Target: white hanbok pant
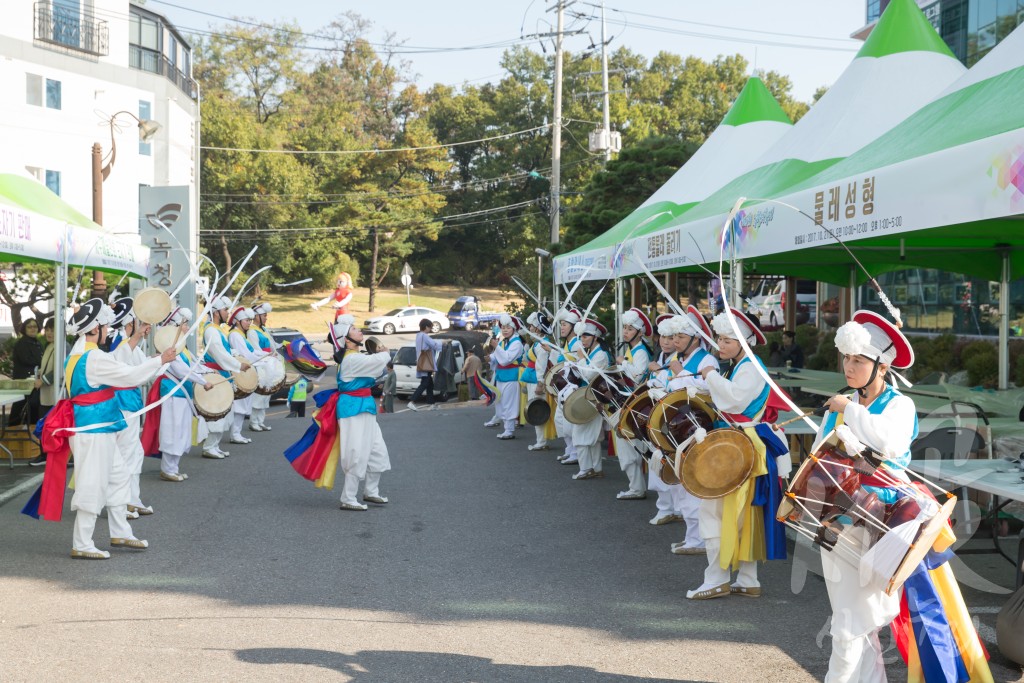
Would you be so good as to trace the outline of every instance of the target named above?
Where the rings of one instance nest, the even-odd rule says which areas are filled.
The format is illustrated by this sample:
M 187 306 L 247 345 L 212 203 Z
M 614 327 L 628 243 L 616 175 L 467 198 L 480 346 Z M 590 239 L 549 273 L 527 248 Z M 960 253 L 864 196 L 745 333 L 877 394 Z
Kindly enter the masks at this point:
M 562 400 L 560 397 L 556 403 L 555 416 L 555 421 L 556 433 L 558 437 L 563 438 L 565 445 L 564 455 L 571 460 L 576 460 L 579 456 L 573 440 L 572 433 L 572 424 L 565 420 L 563 411 Z
M 264 427 L 266 416 L 266 412 L 270 405 L 271 396 L 256 393 L 251 396 L 252 401 L 251 406 L 250 427 Z
M 231 427 L 231 437 L 238 439 L 243 437 L 241 431 L 246 416 L 250 415 L 252 408 L 252 403 L 253 395 L 252 394 L 242 399 L 233 400 L 231 418 L 232 418 Z
M 647 487 L 643 476 L 642 457 L 633 440 L 625 439 L 615 433 L 614 438 L 615 448 L 621 469 L 626 474 L 629 485 L 628 492 L 632 494 L 646 494 Z
M 495 402 L 495 417 L 503 423 L 503 434 L 514 434 L 519 414 L 519 405 L 520 385 L 518 381 L 497 382 L 496 386 L 501 394 Z
M 178 474 L 180 461 L 184 454 L 188 452 L 192 443 L 192 421 L 193 415 L 192 408 L 188 399 L 180 396 L 173 396 L 162 405 L 159 432 L 159 439 L 161 454 L 161 471 L 167 474 Z M 200 430 L 199 438 L 204 438 L 202 432 L 206 430 L 205 421 L 199 420 Z M 202 391 L 202 386 L 196 389 Z
M 140 477 L 144 460 L 144 452 L 141 444 L 140 421 L 139 417 L 128 418 L 130 411 L 122 411 L 127 427 L 116 433 L 117 444 L 119 449 L 124 455 L 124 460 L 129 476 L 129 497 L 128 504 L 138 507 L 143 507 L 140 497 Z
M 77 513 L 73 535 L 73 548 L 82 551 L 96 551 L 92 536 L 97 516 L 105 506 L 108 512 L 109 529 L 111 538 L 133 538 L 132 530 L 126 519 L 127 507 L 130 497 L 130 476 L 122 453 L 118 446 L 116 433 L 101 433 L 79 432 L 70 436 L 70 445 L 75 461 L 75 489 L 71 502 L 71 509 Z
M 731 581 L 731 569 L 720 567 L 721 535 L 723 521 L 724 503 L 723 498 L 699 500 L 699 528 L 707 550 L 707 565 L 704 581 L 701 590 L 719 586 Z M 740 561 L 736 583 L 734 585 L 751 588 L 760 586 L 757 576 L 757 561 Z M 741 515 L 739 522 L 741 531 L 743 519 Z
M 581 425 L 573 425 L 572 435 L 573 445 L 575 446 L 579 463 L 580 473 L 590 469 L 596 472 L 602 471 L 603 463 L 603 456 L 602 452 L 603 442 L 601 438 L 603 434 L 604 422 L 603 418 L 600 414 L 591 420 Z
M 339 439 L 339 466 L 345 475 L 341 503 L 353 505 L 358 504 L 357 495 L 360 481 L 365 479 L 364 496 L 379 496 L 378 486 L 381 474 L 391 469 L 388 450 L 375 415 L 370 413 L 360 413 L 354 416 L 338 419 Z
M 867 529 L 860 527 L 850 527 L 841 532 L 836 551 L 821 550 L 822 567 L 827 590 L 833 613 L 831 621 L 832 649 L 826 683 L 874 683 L 887 681 L 878 633 L 899 613 L 899 597 L 887 595 L 881 587 L 869 584 L 861 579 L 859 567 L 852 558 L 858 558 L 869 549 L 870 541 Z

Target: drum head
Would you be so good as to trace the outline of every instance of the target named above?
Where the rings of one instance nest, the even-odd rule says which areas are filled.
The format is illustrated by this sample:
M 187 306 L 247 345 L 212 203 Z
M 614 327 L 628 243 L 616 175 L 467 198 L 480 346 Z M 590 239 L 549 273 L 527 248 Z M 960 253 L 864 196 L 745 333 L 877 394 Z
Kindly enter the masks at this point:
M 621 436 L 628 439 L 644 439 L 646 435 L 646 425 L 653 407 L 652 401 L 649 395 L 649 387 L 645 384 L 638 387 L 626 402 L 625 406 L 622 408 L 617 427 Z
M 599 416 L 592 390 L 588 387 L 580 387 L 571 393 L 563 404 L 563 414 L 566 420 L 572 424 L 581 425 L 586 424 Z
M 659 477 L 664 484 L 671 486 L 676 485 L 681 483 L 674 469 L 674 450 L 671 458 L 667 453 L 661 455 L 662 465 L 659 473 Z
M 539 396 L 531 399 L 527 404 L 525 413 L 527 422 L 534 426 L 542 426 L 547 423 L 551 416 L 551 408 L 545 396 Z
M 256 369 L 252 367 L 242 372 L 232 373 L 234 384 L 234 393 L 236 398 L 243 398 L 254 392 L 258 386 L 258 375 Z
M 231 411 L 234 394 L 231 384 L 223 377 L 217 374 L 209 373 L 203 377 L 212 388 L 208 389 L 196 383 L 194 387 L 194 404 L 197 412 L 208 421 L 215 421 L 221 419 Z
M 917 538 L 886 587 L 886 593 L 892 595 L 901 588 L 903 584 L 917 568 L 931 549 L 947 524 L 957 501 L 956 496 L 950 496 L 948 500 L 941 506 L 938 513 L 923 525 Z
M 549 368 L 544 377 L 544 382 L 547 392 L 553 396 L 557 396 L 559 392 L 559 388 L 555 384 L 555 380 L 554 378 L 560 374 L 564 366 L 564 362 L 562 363 L 558 363 Z
M 154 335 L 154 346 L 157 351 L 161 353 L 177 344 L 179 352 L 185 345 L 187 339 L 186 334 L 187 329 L 172 325 L 156 328 Z
M 739 488 L 749 476 L 753 468 L 755 455 L 754 445 L 749 437 L 739 429 L 728 428 L 714 430 L 708 433 L 703 442 L 692 446 L 682 464 L 682 483 L 688 491 L 699 498 L 706 499 L 720 498 Z
M 161 289 L 151 287 L 141 290 L 134 298 L 133 311 L 137 319 L 147 324 L 156 325 L 166 319 L 173 307 L 169 294 Z
M 688 439 L 699 426 L 709 432 L 712 431 L 715 413 L 706 400 L 698 395 L 690 395 L 685 389 L 669 393 L 652 409 L 647 429 L 648 439 L 661 451 L 674 453 L 678 445 Z

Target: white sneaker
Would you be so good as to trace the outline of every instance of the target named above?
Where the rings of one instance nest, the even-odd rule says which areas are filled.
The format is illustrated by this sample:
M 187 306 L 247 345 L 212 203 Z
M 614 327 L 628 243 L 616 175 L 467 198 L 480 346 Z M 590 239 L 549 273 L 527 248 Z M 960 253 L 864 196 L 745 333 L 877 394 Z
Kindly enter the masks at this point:
M 545 443 L 536 443 L 528 446 L 528 450 L 533 451 L 549 450 L 549 446 Z
M 414 402 L 410 401 L 407 405 L 408 410 L 417 411 L 419 410 L 419 408 Z
M 261 424 L 260 426 L 262 431 L 271 431 L 272 429 L 271 427 L 265 424 Z
M 238 436 L 233 436 L 229 439 L 229 443 L 236 444 L 242 444 L 242 445 L 251 443 L 252 440 L 246 437 L 240 435 Z
M 502 422 L 498 420 L 490 420 L 486 422 L 485 422 L 483 426 L 488 427 L 488 428 L 500 426 Z
M 222 449 L 219 446 L 215 448 L 215 452 L 219 453 L 222 457 L 227 457 L 231 454 L 229 452 Z
M 223 453 L 213 450 L 205 450 L 201 453 L 203 458 L 214 459 L 222 459 L 225 457 Z
M 497 435 L 497 439 L 502 440 L 508 440 L 515 439 L 514 433 L 508 432 L 504 432 Z
M 260 432 L 265 430 L 262 427 L 257 424 L 250 424 L 249 426 L 249 430 L 253 432 Z

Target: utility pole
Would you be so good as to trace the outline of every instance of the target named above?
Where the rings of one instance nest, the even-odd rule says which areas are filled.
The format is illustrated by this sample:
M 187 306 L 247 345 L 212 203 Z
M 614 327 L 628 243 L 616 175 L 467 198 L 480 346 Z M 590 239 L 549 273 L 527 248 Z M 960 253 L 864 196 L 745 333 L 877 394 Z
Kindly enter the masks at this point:
M 372 244 L 371 267 L 369 289 L 368 312 L 373 313 L 375 310 L 375 302 L 377 287 L 377 271 L 379 251 L 379 240 L 378 227 L 376 224 L 372 226 L 372 234 L 373 240 Z
M 562 101 L 563 47 L 564 14 L 565 0 L 557 0 L 557 10 L 556 45 L 553 101 L 554 105 L 552 137 L 552 163 L 550 208 L 551 212 L 551 226 L 550 243 L 557 244 L 560 240 L 560 176 Z
M 602 0 L 601 9 L 601 38 L 602 72 L 603 110 L 603 130 L 610 133 L 610 99 L 608 73 L 607 45 L 605 15 L 605 5 L 603 0 Z M 610 161 L 612 152 L 609 139 L 609 144 L 605 147 L 604 154 L 604 160 L 605 166 Z

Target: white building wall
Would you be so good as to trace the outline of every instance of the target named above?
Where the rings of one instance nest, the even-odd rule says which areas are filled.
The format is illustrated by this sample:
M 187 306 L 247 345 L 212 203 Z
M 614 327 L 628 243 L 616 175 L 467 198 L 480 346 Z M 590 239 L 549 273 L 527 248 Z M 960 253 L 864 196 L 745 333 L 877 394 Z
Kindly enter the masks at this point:
M 109 55 L 95 56 L 35 39 L 35 3 L 31 0 L 10 0 L 0 3 L 0 85 L 6 102 L 0 110 L 0 139 L 5 153 L 0 159 L 0 172 L 34 176 L 32 169 L 50 170 L 60 172 L 60 196 L 84 215 L 92 217 L 91 148 L 98 142 L 108 162 L 111 146 L 110 117 L 123 110 L 139 116 L 140 100 L 151 103 L 151 118 L 162 126 L 151 142 L 149 155 L 141 154 L 136 120 L 126 115 L 118 116 L 114 135 L 116 158 L 108 178 L 103 183 L 103 226 L 115 232 L 138 234 L 138 189 L 140 185 L 188 185 L 193 212 L 192 223 L 196 241 L 189 247 L 197 250 L 198 204 L 195 187 L 195 150 L 198 104 L 166 76 L 129 67 L 129 0 L 82 0 L 82 10 L 107 23 Z M 60 110 L 46 107 L 46 79 L 60 82 Z M 41 106 L 28 103 L 27 73 L 41 78 Z

